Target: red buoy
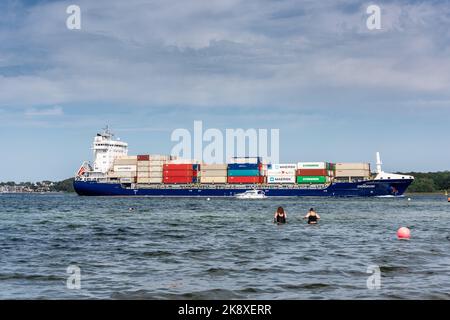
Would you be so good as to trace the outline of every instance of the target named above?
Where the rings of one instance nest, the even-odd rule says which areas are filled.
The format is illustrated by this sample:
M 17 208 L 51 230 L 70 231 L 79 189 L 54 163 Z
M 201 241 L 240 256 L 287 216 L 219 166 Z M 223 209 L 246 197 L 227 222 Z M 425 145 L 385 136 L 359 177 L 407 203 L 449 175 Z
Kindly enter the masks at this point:
M 398 229 L 397 234 L 398 239 L 410 239 L 410 230 L 406 227 L 402 227 Z

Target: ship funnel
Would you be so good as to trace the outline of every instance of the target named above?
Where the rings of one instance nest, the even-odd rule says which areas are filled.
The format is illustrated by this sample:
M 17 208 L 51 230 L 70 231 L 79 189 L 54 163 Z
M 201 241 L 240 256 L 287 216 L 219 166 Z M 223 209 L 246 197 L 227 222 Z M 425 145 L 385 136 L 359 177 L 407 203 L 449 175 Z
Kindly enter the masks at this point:
M 377 168 L 377 172 L 378 174 L 382 173 L 382 163 L 381 159 L 380 154 L 378 151 L 376 154 L 376 158 L 377 162 L 376 164 Z

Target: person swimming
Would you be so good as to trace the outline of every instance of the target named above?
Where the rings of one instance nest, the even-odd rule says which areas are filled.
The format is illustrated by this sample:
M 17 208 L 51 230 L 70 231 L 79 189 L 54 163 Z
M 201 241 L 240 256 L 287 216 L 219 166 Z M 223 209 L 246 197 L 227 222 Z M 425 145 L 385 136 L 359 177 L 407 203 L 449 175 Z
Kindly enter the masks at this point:
M 282 207 L 278 207 L 277 211 L 275 213 L 274 219 L 274 223 L 281 224 L 285 224 L 287 221 L 287 215 Z
M 320 217 L 313 208 L 310 208 L 309 212 L 307 214 L 304 218 L 304 219 L 308 219 L 307 223 L 310 224 L 317 224 Z

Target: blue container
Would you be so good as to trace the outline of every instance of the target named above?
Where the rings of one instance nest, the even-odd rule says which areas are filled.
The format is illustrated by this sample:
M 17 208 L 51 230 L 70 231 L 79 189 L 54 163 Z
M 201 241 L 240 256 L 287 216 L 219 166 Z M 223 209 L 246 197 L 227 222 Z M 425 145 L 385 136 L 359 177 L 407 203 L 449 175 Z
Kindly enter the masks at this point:
M 259 176 L 260 174 L 259 170 L 248 170 L 240 169 L 238 170 L 228 170 L 228 176 Z
M 257 170 L 259 169 L 258 164 L 253 164 L 247 163 L 245 164 L 228 164 L 228 170 Z

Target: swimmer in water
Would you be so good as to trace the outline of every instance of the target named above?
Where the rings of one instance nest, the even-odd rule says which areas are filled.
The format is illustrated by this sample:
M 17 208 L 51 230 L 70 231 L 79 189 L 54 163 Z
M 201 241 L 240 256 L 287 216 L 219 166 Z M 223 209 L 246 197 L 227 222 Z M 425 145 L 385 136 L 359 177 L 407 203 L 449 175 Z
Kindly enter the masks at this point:
M 135 210 L 135 208 L 131 207 L 129 209 L 130 212 Z
M 278 207 L 277 211 L 275 213 L 274 219 L 274 223 L 281 224 L 282 224 L 286 223 L 287 215 L 282 207 Z
M 304 218 L 304 219 L 308 219 L 308 224 L 317 224 L 320 217 L 315 211 L 313 208 L 310 208 L 309 212 L 307 214 Z

